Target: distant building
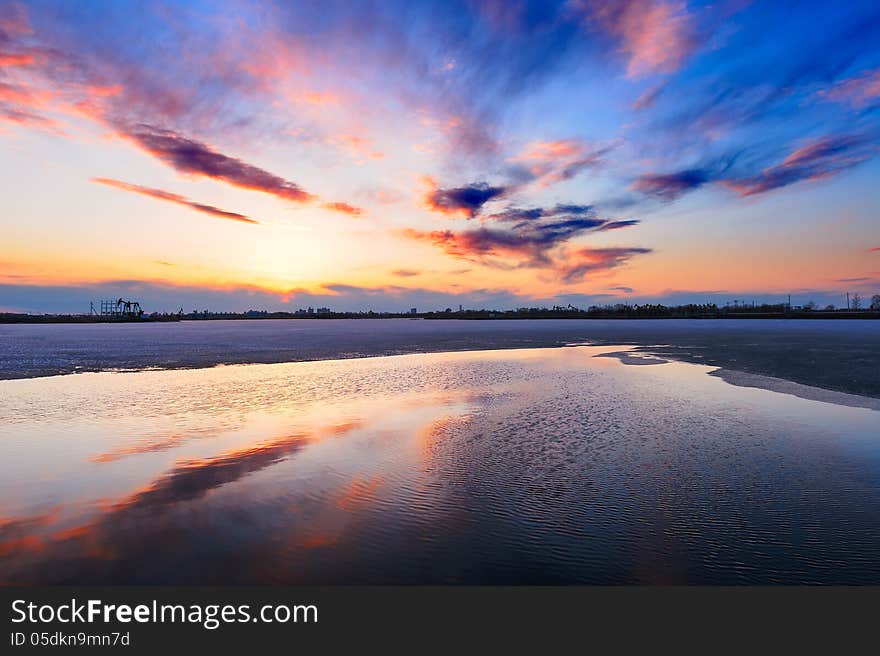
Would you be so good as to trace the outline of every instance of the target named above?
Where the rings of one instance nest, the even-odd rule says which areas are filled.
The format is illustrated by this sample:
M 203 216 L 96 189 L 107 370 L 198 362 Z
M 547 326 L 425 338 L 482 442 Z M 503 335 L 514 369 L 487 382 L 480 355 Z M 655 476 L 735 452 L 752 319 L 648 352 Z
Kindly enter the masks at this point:
M 413 315 L 417 314 L 417 308 L 414 307 L 410 309 L 409 313 L 412 315 Z
M 330 314 L 331 312 L 330 308 L 325 307 L 321 307 L 316 310 L 317 314 Z

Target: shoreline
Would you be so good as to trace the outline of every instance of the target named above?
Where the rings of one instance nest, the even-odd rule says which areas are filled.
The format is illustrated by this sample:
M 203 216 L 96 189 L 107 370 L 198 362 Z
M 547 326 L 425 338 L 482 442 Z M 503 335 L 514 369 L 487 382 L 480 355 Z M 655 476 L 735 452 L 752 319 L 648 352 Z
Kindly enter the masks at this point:
M 706 366 L 704 362 L 669 356 L 661 357 L 647 347 L 636 345 L 597 343 L 571 343 L 542 346 L 502 346 L 491 348 L 447 350 L 426 350 L 376 354 L 370 354 L 264 362 L 221 362 L 210 365 L 176 366 L 149 366 L 125 369 L 111 368 L 98 368 L 39 375 L 0 378 L 0 384 L 6 381 L 29 380 L 86 374 L 131 374 L 162 371 L 175 371 L 209 369 L 232 366 L 278 365 L 315 362 L 338 362 L 351 360 L 432 354 L 541 349 L 576 348 L 580 346 L 597 347 L 618 347 L 631 346 L 630 350 L 624 350 L 598 354 L 593 357 L 618 359 L 625 366 L 643 366 L 660 365 L 673 362 Z M 863 408 L 880 412 L 880 398 L 805 384 L 776 376 L 719 367 L 705 374 L 718 378 L 733 386 L 757 389 L 789 395 L 808 400 L 849 407 Z
M 880 332 L 873 323 L 861 321 L 698 321 L 694 320 L 638 321 L 413 321 L 402 319 L 371 324 L 337 321 L 186 322 L 157 324 L 127 324 L 123 329 L 85 324 L 69 327 L 60 325 L 0 326 L 0 381 L 104 371 L 133 372 L 151 370 L 200 369 L 220 365 L 307 362 L 407 354 L 559 347 L 578 344 L 627 348 L 629 361 L 645 365 L 668 359 L 789 381 L 810 387 L 880 399 Z
M 750 388 L 760 389 L 793 396 L 803 399 L 850 407 L 863 408 L 880 412 L 880 398 L 869 397 L 810 386 L 779 378 L 739 371 L 730 370 L 719 368 L 707 374 L 716 377 L 731 385 Z

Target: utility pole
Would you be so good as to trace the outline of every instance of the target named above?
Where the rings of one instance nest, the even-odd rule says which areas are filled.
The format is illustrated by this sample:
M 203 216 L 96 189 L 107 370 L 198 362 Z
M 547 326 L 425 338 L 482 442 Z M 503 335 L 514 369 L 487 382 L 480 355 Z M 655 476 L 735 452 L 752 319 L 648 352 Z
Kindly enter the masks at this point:
M 850 295 L 848 291 L 846 294 L 846 305 L 848 311 L 850 308 Z

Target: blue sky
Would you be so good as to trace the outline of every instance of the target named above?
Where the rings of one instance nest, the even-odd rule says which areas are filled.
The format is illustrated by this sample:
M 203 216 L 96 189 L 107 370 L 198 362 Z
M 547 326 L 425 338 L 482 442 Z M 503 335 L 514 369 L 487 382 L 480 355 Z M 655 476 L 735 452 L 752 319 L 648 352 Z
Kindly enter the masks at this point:
M 685 302 L 792 299 L 840 304 L 846 292 L 880 293 L 880 223 L 877 186 L 880 91 L 880 7 L 870 2 L 680 2 L 667 0 L 524 2 L 25 2 L 0 0 L 0 158 L 6 178 L 0 228 L 0 310 L 77 312 L 102 296 L 133 295 L 150 310 L 284 308 L 323 304 L 339 310 L 517 306 L 536 303 Z

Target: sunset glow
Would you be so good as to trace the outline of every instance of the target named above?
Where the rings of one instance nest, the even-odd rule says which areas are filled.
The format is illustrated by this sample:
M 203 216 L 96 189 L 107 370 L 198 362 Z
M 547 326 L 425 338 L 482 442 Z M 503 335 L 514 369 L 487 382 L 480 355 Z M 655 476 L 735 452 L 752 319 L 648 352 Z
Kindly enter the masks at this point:
M 790 294 L 801 302 L 843 303 L 845 292 L 880 293 L 880 117 L 880 11 L 872 1 L 823 5 L 821 21 L 805 5 L 793 13 L 784 3 L 572 0 L 553 2 L 229 2 L 71 2 L 0 0 L 0 159 L 4 173 L 0 250 L 0 311 L 83 312 L 91 299 L 121 296 L 140 298 L 147 311 L 281 309 L 318 305 L 344 310 L 434 309 L 454 306 L 499 308 L 562 303 L 779 301 Z

